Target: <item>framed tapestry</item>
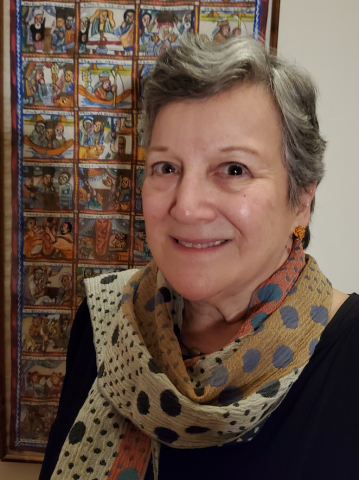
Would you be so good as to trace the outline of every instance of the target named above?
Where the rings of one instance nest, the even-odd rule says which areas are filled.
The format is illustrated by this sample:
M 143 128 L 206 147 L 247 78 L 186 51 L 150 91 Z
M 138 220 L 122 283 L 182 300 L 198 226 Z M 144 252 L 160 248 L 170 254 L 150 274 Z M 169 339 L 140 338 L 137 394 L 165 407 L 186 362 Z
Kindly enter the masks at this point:
M 191 32 L 207 35 L 210 40 L 225 42 L 230 36 L 250 35 L 276 49 L 280 0 L 167 1 L 111 0 L 107 1 L 61 0 L 14 0 L 3 5 L 10 10 L 10 30 L 11 74 L 11 102 L 6 95 L 2 104 L 3 127 L 9 125 L 11 111 L 11 149 L 9 130 L 4 130 L 3 190 L 9 199 L 12 186 L 12 202 L 4 202 L 1 230 L 8 233 L 2 239 L 2 262 L 5 273 L 2 284 L 4 329 L 1 333 L 2 348 L 1 364 L 5 373 L 1 378 L 1 457 L 7 460 L 41 461 L 50 428 L 56 414 L 65 372 L 67 347 L 72 323 L 78 306 L 85 296 L 84 279 L 102 273 L 145 265 L 152 257 L 147 244 L 141 194 L 145 171 L 145 153 L 142 143 L 141 113 L 143 86 L 154 65 L 157 56 L 166 49 L 179 43 L 181 35 Z M 2 71 L 8 71 L 6 56 Z

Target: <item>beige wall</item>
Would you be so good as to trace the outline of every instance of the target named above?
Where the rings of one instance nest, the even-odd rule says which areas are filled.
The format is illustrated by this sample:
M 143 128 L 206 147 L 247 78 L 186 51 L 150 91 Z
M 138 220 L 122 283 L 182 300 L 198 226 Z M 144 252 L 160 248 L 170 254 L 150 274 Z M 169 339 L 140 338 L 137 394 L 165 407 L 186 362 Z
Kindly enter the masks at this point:
M 357 91 L 359 84 L 359 63 L 357 59 L 358 42 L 356 33 L 359 14 L 359 4 L 354 0 L 344 0 L 340 2 L 332 0 L 282 0 L 279 39 L 279 53 L 296 60 L 311 72 L 319 85 L 320 93 L 319 113 L 323 132 L 329 142 L 326 158 L 327 175 L 318 192 L 316 212 L 312 227 L 313 239 L 309 252 L 316 257 L 322 269 L 337 288 L 347 292 L 359 291 L 359 255 L 357 251 L 359 238 L 358 208 L 359 204 L 359 160 L 358 155 L 359 123 L 358 119 L 359 105 L 359 96 Z M 0 463 L 0 480 L 36 480 L 40 469 L 39 465 Z M 8 24 L 8 15 L 4 15 L 5 25 Z
M 359 16 L 359 3 L 355 0 L 299 0 L 281 0 L 281 10 L 279 40 L 279 52 L 284 56 L 294 59 L 313 75 L 319 87 L 320 94 L 319 105 L 319 115 L 322 131 L 328 142 L 326 157 L 327 175 L 318 190 L 316 210 L 312 225 L 313 240 L 308 250 L 317 260 L 322 270 L 332 282 L 333 286 L 347 293 L 359 292 L 359 255 L 358 251 L 359 231 L 359 190 L 358 186 L 359 174 L 359 151 L 358 147 L 359 133 L 359 74 L 357 24 Z

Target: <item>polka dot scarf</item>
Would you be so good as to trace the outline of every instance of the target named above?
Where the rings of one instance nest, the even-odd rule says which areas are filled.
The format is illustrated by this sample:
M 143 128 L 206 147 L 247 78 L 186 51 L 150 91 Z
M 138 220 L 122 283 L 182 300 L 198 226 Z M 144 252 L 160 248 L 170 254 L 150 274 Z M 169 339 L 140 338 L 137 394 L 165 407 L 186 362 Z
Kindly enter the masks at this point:
M 219 352 L 183 361 L 180 346 L 174 331 L 174 323 L 180 327 L 183 301 L 166 281 L 153 261 L 143 270 L 101 276 L 87 281 L 88 302 L 93 323 L 98 367 L 98 377 L 66 440 L 52 479 L 114 479 L 118 480 L 143 479 L 151 456 L 156 479 L 161 442 L 176 448 L 201 448 L 251 440 L 258 432 L 266 419 L 280 403 L 309 360 L 328 321 L 332 300 L 332 287 L 313 258 L 304 255 L 300 242 L 295 241 L 289 258 L 280 269 L 254 292 L 247 319 L 234 339 Z

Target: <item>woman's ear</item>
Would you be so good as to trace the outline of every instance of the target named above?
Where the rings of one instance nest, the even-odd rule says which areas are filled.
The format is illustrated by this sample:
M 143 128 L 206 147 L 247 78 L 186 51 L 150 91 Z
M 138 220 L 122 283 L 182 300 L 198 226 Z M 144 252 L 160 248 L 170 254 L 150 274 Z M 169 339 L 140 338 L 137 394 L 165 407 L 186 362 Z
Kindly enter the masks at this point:
M 306 228 L 310 221 L 311 209 L 311 204 L 316 192 L 317 184 L 311 184 L 307 189 L 303 190 L 299 197 L 299 203 L 297 207 L 296 206 L 297 213 L 296 217 L 297 225 Z

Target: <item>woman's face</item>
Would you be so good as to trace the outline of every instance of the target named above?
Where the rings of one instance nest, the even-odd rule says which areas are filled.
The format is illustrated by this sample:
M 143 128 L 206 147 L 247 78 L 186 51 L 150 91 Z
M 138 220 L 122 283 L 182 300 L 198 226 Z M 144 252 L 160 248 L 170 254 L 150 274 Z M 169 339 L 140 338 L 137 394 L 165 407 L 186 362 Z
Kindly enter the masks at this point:
M 270 96 L 260 85 L 244 85 L 209 99 L 173 103 L 160 110 L 155 122 L 147 159 L 147 175 L 143 188 L 143 208 L 146 224 L 147 240 L 154 258 L 168 281 L 183 297 L 193 301 L 206 301 L 218 296 L 230 296 L 242 291 L 251 292 L 284 263 L 292 245 L 292 233 L 295 226 L 308 224 L 310 203 L 314 189 L 302 195 L 300 208 L 292 208 L 288 202 L 288 180 L 281 148 L 281 129 L 279 115 Z

